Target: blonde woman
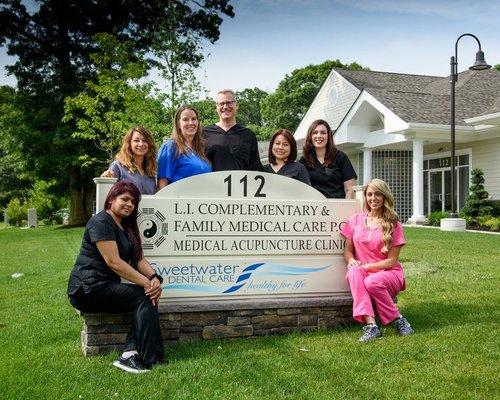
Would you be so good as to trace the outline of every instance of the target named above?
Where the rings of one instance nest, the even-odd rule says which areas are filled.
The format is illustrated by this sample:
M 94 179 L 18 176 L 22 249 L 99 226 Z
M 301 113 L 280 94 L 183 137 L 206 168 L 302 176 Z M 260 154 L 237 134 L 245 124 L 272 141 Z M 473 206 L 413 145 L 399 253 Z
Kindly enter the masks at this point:
M 176 112 L 174 118 L 174 123 L 171 140 L 170 138 L 161 146 L 158 157 L 158 188 L 161 189 L 169 184 L 184 178 L 200 174 L 207 173 L 212 171 L 211 165 L 205 155 L 205 149 L 201 126 L 197 110 L 190 106 L 182 106 Z
M 353 298 L 353 316 L 356 321 L 364 324 L 363 333 L 359 341 L 366 342 L 381 337 L 382 333 L 375 320 L 376 313 L 382 324 L 386 325 L 393 322 L 398 334 L 405 336 L 414 332 L 407 320 L 401 315 L 397 306 L 393 300 L 399 292 L 405 289 L 405 280 L 402 267 L 398 260 L 401 247 L 406 243 L 403 232 L 402 226 L 394 209 L 394 201 L 393 196 L 387 184 L 379 179 L 373 179 L 364 188 L 363 212 L 353 215 L 343 227 L 341 233 L 346 239 L 344 255 L 348 268 L 347 278 Z
M 150 132 L 142 126 L 136 126 L 129 130 L 123 139 L 122 145 L 120 150 L 115 157 L 115 162 L 114 160 L 106 171 L 100 177 L 116 177 L 119 181 L 124 179 L 133 182 L 138 188 L 142 194 L 151 195 L 156 192 L 156 172 L 157 168 L 156 155 L 157 154 L 156 145 Z

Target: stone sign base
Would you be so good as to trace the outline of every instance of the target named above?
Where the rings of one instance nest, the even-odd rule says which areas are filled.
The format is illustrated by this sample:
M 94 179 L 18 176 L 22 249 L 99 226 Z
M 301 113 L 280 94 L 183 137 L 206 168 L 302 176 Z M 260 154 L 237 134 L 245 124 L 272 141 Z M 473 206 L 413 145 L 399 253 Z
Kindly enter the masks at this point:
M 180 341 L 190 341 L 246 337 L 254 337 L 295 332 L 310 332 L 325 329 L 329 329 L 353 323 L 352 314 L 352 297 L 346 296 L 311 298 L 281 298 L 270 300 L 239 301 L 201 302 L 159 304 L 159 310 L 162 335 L 165 345 L 170 345 Z M 131 314 L 99 314 L 78 312 L 84 318 L 84 328 L 82 332 L 82 349 L 85 356 L 102 354 L 115 350 L 122 351 L 131 320 Z

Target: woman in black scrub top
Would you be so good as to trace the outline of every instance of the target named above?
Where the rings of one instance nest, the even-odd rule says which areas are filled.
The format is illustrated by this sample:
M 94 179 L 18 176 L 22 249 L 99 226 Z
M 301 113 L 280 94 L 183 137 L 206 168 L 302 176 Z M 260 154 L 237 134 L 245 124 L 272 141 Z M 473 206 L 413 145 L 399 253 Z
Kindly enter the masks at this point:
M 124 352 L 113 365 L 127 372 L 136 373 L 148 372 L 154 366 L 165 363 L 165 359 L 157 307 L 158 300 L 161 294 L 162 277 L 157 274 L 143 255 L 141 240 L 137 223 L 138 207 L 141 196 L 139 189 L 129 180 L 120 180 L 112 186 L 105 200 L 105 209 L 92 217 L 86 226 L 80 251 L 70 276 L 68 284 L 68 294 L 71 304 L 80 311 L 94 313 L 113 313 L 131 312 L 133 317 Z M 133 284 L 122 283 L 120 278 L 124 278 Z
M 332 130 L 327 122 L 323 120 L 316 120 L 310 126 L 304 142 L 303 153 L 303 157 L 299 160 L 305 166 L 309 173 L 312 186 L 323 194 L 328 198 L 341 198 L 352 199 L 354 196 L 353 187 L 357 178 L 356 174 L 349 159 L 345 153 L 335 147 L 333 140 Z
M 289 177 L 310 185 L 310 180 L 309 175 L 304 165 L 295 161 L 297 156 L 297 144 L 291 132 L 285 129 L 281 129 L 274 133 L 270 140 L 268 158 L 270 163 L 264 167 L 264 171 L 267 172 Z

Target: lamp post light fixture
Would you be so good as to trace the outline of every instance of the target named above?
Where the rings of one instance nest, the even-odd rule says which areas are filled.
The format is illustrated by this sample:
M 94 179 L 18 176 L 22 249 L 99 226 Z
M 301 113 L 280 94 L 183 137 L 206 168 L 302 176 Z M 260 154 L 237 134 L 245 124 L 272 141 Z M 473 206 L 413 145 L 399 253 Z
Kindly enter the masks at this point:
M 458 57 L 457 53 L 459 40 L 464 37 L 467 36 L 473 37 L 477 42 L 480 50 L 476 52 L 476 60 L 473 65 L 468 69 L 473 70 L 482 70 L 489 69 L 492 67 L 485 62 L 484 53 L 481 49 L 481 44 L 479 40 L 475 35 L 468 33 L 459 36 L 455 44 L 455 55 L 451 57 L 450 65 L 451 69 L 450 81 L 451 87 L 451 119 L 450 123 L 451 127 L 451 211 L 450 218 L 457 218 L 456 186 L 455 175 L 456 168 L 455 153 L 455 84 L 458 79 Z

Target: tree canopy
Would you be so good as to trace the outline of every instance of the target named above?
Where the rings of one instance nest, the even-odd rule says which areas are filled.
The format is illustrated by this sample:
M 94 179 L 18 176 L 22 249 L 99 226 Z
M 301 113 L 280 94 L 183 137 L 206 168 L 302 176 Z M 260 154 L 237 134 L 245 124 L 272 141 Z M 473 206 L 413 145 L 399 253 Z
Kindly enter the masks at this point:
M 170 127 L 170 113 L 163 104 L 164 96 L 154 92 L 152 83 L 138 83 L 146 75 L 146 66 L 143 60 L 133 58 L 131 42 L 124 42 L 120 43 L 109 34 L 99 34 L 97 38 L 100 50 L 92 56 L 98 72 L 96 81 L 87 80 L 83 91 L 72 97 L 67 97 L 65 101 L 65 112 L 64 121 L 71 121 L 75 123 L 75 129 L 73 137 L 88 141 L 94 145 L 94 151 L 79 155 L 81 161 L 86 165 L 104 169 L 111 160 L 121 144 L 124 133 L 134 126 L 140 125 L 149 128 L 158 143 Z M 98 152 L 96 157 L 96 148 Z
M 0 207 L 5 206 L 11 199 L 15 197 L 23 199 L 27 197 L 29 187 L 33 184 L 33 179 L 25 168 L 25 164 L 18 151 L 18 145 L 16 140 L 16 136 L 27 129 L 24 116 L 17 106 L 16 101 L 17 94 L 15 89 L 8 86 L 0 86 L 0 188 Z
M 6 68 L 18 79 L 18 104 L 29 128 L 17 136 L 20 153 L 35 176 L 45 179 L 55 178 L 60 182 L 67 181 L 71 198 L 71 224 L 81 224 L 90 216 L 93 187 L 92 178 L 95 172 L 82 163 L 81 154 L 96 154 L 94 145 L 81 136 L 75 135 L 75 121 L 62 121 L 64 113 L 64 100 L 86 90 L 89 81 L 96 81 L 98 68 L 91 55 L 98 50 L 97 34 L 107 33 L 120 43 L 127 42 L 137 62 L 145 62 L 146 70 L 166 62 L 156 49 L 168 47 L 173 36 L 178 43 L 184 43 L 181 51 L 176 51 L 176 62 L 195 66 L 201 59 L 200 47 L 189 53 L 189 46 L 196 42 L 198 47 L 205 41 L 213 43 L 219 39 L 222 17 L 234 17 L 233 9 L 228 0 L 161 0 L 142 2 L 131 0 L 105 0 L 99 1 L 77 0 L 43 0 L 29 4 L 29 8 L 20 0 L 0 0 L 0 45 L 6 45 L 9 55 L 16 55 L 18 59 L 15 64 Z

